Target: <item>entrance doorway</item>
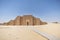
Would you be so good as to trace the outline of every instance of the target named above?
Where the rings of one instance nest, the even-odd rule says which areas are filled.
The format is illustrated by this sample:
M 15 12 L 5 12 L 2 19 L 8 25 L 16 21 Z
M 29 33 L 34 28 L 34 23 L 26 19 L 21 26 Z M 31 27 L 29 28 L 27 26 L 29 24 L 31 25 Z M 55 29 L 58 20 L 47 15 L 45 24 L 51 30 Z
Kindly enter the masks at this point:
M 29 20 L 26 20 L 26 25 L 29 25 Z
M 29 25 L 29 22 L 27 22 L 27 25 Z

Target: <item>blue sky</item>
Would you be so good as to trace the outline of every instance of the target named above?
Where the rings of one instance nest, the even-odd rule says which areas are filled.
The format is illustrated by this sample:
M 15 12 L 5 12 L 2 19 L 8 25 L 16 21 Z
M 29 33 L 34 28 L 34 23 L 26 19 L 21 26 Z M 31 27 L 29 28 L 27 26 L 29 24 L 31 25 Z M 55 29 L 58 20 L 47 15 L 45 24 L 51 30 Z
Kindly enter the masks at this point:
M 56 22 L 54 21 L 60 22 L 60 0 L 0 0 L 0 23 L 8 21 L 12 19 L 16 18 L 16 16 L 21 15 L 19 16 L 29 14 L 39 18 L 43 21 L 50 22 Z

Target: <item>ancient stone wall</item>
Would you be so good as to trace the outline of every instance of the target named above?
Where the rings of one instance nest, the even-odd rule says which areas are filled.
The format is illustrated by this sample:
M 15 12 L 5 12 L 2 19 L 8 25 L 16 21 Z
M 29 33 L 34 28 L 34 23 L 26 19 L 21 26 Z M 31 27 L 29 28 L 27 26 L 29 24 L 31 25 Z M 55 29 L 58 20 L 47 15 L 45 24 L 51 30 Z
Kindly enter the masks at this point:
M 13 20 L 12 20 L 7 23 L 4 24 L 7 25 L 5 24 L 9 25 L 40 25 L 45 24 L 47 23 L 43 22 L 38 18 L 34 17 L 31 15 L 26 15 L 22 16 L 18 16 Z
M 10 20 L 7 24 L 8 25 L 14 25 L 14 23 L 15 25 L 14 20 Z
M 17 16 L 15 20 L 14 19 L 15 25 L 20 25 L 21 19 L 20 21 L 21 17 L 19 16 Z
M 33 25 L 33 17 L 29 15 L 30 16 L 25 16 L 27 15 L 23 16 L 22 21 L 22 25 Z

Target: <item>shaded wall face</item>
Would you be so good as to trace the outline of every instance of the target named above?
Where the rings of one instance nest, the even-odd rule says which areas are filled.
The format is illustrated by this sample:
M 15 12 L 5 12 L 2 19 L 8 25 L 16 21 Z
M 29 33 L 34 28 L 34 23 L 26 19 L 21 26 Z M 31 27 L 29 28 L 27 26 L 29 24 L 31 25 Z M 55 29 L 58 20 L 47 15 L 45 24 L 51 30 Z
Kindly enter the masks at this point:
M 36 18 L 35 17 L 33 23 L 34 21 L 34 25 L 40 25 L 40 19 Z
M 15 20 L 14 24 L 15 22 L 15 25 L 20 25 L 21 23 L 20 24 L 21 20 L 20 22 L 21 17 L 18 16 Z
M 14 20 L 10 20 L 12 21 L 10 21 L 5 25 L 14 25 Z
M 38 19 L 36 19 L 36 25 L 40 25 L 40 20 Z

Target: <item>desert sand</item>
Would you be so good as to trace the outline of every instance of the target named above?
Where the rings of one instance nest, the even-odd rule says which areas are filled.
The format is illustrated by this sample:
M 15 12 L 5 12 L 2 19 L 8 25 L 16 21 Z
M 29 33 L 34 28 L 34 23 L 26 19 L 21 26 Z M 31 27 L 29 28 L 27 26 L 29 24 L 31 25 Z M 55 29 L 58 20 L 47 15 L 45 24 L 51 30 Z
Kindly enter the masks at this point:
M 0 40 L 48 40 L 49 39 L 49 40 L 51 39 L 51 40 L 60 40 L 59 38 L 60 38 L 60 24 L 55 24 L 55 23 L 49 23 L 47 25 L 35 25 L 35 26 L 3 26 L 3 25 L 0 25 Z M 49 39 L 50 38 L 50 39 Z

